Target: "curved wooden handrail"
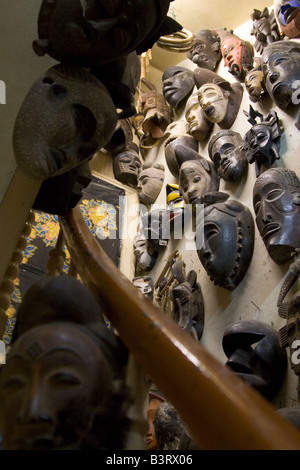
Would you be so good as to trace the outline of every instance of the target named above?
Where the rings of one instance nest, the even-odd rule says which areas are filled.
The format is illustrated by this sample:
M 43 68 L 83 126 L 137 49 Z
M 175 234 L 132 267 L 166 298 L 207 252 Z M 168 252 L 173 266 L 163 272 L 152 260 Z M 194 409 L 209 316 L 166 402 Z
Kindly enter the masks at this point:
M 271 404 L 215 358 L 148 299 L 139 292 L 111 261 L 90 232 L 81 214 L 80 209 L 76 207 L 60 220 L 67 245 L 79 273 L 88 287 L 93 293 L 125 344 L 158 387 L 175 407 L 201 448 L 209 450 L 300 450 L 300 432 L 277 414 Z

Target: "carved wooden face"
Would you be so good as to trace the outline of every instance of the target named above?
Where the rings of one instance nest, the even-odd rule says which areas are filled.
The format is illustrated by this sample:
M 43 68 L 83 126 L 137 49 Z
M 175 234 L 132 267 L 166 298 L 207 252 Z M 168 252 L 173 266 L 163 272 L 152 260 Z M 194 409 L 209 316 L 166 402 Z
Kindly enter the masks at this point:
M 198 141 L 203 141 L 207 136 L 212 126 L 211 121 L 207 119 L 201 106 L 198 99 L 198 93 L 193 93 L 187 101 L 185 109 L 185 116 L 187 123 L 188 121 L 189 133 Z
M 211 167 L 206 163 L 208 163 L 202 156 L 197 160 L 190 160 L 183 162 L 180 168 L 179 181 L 180 191 L 186 203 L 191 204 L 199 204 L 202 197 L 209 192 L 217 190 L 219 185 L 219 182 L 212 164 Z
M 142 165 L 140 160 L 138 156 L 138 149 L 132 148 L 118 154 L 114 156 L 113 161 L 113 169 L 115 178 L 119 181 L 130 186 L 135 187 L 137 186 L 138 173 Z
M 262 93 L 263 89 L 263 72 L 260 70 L 252 70 L 246 74 L 245 79 L 245 85 L 251 101 L 256 102 L 258 101 Z
M 278 107 L 282 109 L 286 109 L 293 104 L 297 104 L 298 101 L 294 102 L 294 93 L 297 93 L 297 88 L 295 88 L 295 83 L 298 83 L 300 75 L 300 44 L 295 41 L 277 41 L 265 47 L 262 57 L 262 68 L 264 75 L 265 86 L 271 98 Z
M 48 54 L 60 62 L 67 61 L 84 66 L 95 66 L 109 63 L 134 50 L 156 29 L 157 24 L 161 24 L 164 18 L 164 14 L 169 2 L 164 1 L 165 6 L 160 7 L 163 11 L 158 11 L 157 1 L 153 0 L 148 1 L 140 0 L 125 1 L 119 0 L 55 0 L 43 0 L 39 16 L 39 40 L 35 41 L 33 45 L 35 52 L 39 55 Z
M 167 68 L 162 77 L 162 85 L 163 95 L 168 103 L 175 109 L 179 106 L 184 99 L 191 93 L 194 87 L 194 76 L 193 71 L 188 69 L 184 67 L 176 66 L 171 67 Z
M 228 360 L 226 364 L 228 366 L 251 386 L 268 399 L 272 399 L 275 395 L 281 386 L 286 372 L 287 364 L 286 352 L 282 350 L 279 344 L 277 331 L 270 325 L 264 322 L 253 320 L 242 320 L 229 325 L 224 332 L 223 341 L 223 348 Z
M 203 245 L 198 251 L 199 258 L 203 266 L 210 277 L 215 283 L 229 290 L 234 289 L 242 280 L 247 270 L 252 258 L 254 243 L 254 223 L 249 209 L 237 201 L 226 201 L 228 202 L 212 204 L 205 209 L 204 218 L 204 226 L 198 226 L 197 231 L 203 229 Z
M 198 144 L 196 139 L 191 135 L 187 133 L 188 129 L 188 123 L 183 120 L 178 120 L 180 121 L 175 121 L 169 124 L 164 134 L 165 138 L 164 145 L 164 150 L 166 162 L 169 169 L 173 176 L 178 178 L 179 174 L 179 166 L 177 162 L 175 152 L 175 148 L 179 145 L 191 148 L 197 152 Z
M 256 221 L 257 227 L 270 256 L 277 264 L 281 264 L 289 260 L 294 249 L 300 247 L 300 188 L 299 181 L 296 175 L 293 171 L 281 168 L 270 168 L 257 178 L 253 190 L 253 205 L 256 216 Z
M 145 164 L 140 171 L 138 177 L 138 184 L 137 188 L 139 196 L 140 201 L 146 204 L 153 204 L 157 198 L 162 188 L 164 182 L 165 174 L 163 166 L 158 164 L 151 165 Z
M 198 97 L 200 105 L 204 112 L 206 118 L 210 121 L 214 123 L 218 123 L 222 121 L 225 117 L 227 111 L 229 99 L 229 91 L 226 91 L 217 85 L 212 83 L 208 83 L 201 86 L 198 91 Z
M 221 50 L 222 56 L 224 60 L 225 66 L 227 66 L 230 72 L 237 75 L 240 75 L 242 70 L 242 64 L 243 42 L 237 37 L 232 36 L 223 40 L 221 46 Z
M 221 58 L 220 45 L 220 40 L 216 34 L 209 30 L 202 30 L 195 36 L 193 46 L 191 50 L 187 52 L 187 57 L 195 63 L 199 67 L 206 68 L 210 70 L 214 70 Z
M 241 135 L 230 130 L 221 130 L 212 138 L 209 144 L 209 155 L 217 169 L 218 175 L 227 181 L 234 182 L 241 178 L 247 165 L 246 153 L 242 150 L 243 142 Z
M 155 430 L 153 421 L 154 421 L 155 412 L 159 405 L 165 401 L 165 399 L 155 394 L 151 394 L 151 391 L 149 394 L 149 402 L 147 410 L 147 417 L 148 429 L 145 436 L 148 450 L 153 450 L 157 449 L 157 443 L 155 434 Z
M 13 137 L 14 151 L 17 164 L 26 175 L 32 178 L 41 180 L 65 173 L 91 157 L 111 139 L 118 120 L 115 106 L 106 88 L 94 77 L 88 72 L 82 68 L 65 65 L 58 65 L 51 68 L 34 83 L 23 103 L 16 119 Z
M 91 337 L 70 323 L 53 323 L 32 328 L 21 336 L 12 346 L 8 356 L 6 365 L 1 372 L 1 384 L 0 391 L 2 407 L 0 415 L 3 447 L 9 450 L 50 450 L 63 448 L 76 444 L 87 436 L 91 429 L 94 414 L 97 407 L 103 406 L 114 389 L 112 371 L 99 346 Z

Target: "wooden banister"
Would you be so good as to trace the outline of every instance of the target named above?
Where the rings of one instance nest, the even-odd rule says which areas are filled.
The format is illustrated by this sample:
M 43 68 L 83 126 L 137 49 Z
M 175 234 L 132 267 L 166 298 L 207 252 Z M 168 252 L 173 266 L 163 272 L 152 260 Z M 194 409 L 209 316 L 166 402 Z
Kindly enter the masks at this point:
M 144 296 L 133 285 L 114 265 L 92 235 L 81 214 L 80 209 L 76 207 L 60 220 L 65 239 L 74 262 L 79 273 L 87 286 L 93 293 L 109 319 L 120 335 L 124 343 L 151 378 L 177 410 L 201 448 L 209 450 L 300 450 L 300 432 L 277 414 L 271 404 L 245 383 L 228 368 L 217 360 L 194 339 Z

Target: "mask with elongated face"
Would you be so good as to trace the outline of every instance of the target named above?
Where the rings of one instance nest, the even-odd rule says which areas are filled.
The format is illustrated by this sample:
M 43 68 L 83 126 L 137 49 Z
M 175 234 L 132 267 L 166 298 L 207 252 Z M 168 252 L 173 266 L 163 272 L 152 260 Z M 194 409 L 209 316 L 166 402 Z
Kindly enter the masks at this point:
M 233 290 L 243 279 L 251 262 L 254 246 L 254 222 L 250 210 L 238 201 L 230 200 L 224 202 L 212 204 L 205 208 L 204 215 L 204 222 L 199 222 L 196 229 L 197 233 L 203 229 L 203 244 L 197 251 L 200 260 L 211 280 L 216 284 L 229 290 Z
M 38 55 L 48 54 L 60 62 L 68 62 L 87 67 L 107 64 L 135 50 L 139 54 L 151 48 L 160 36 L 178 31 L 182 28 L 177 22 L 166 16 L 171 0 L 134 0 L 125 2 L 120 0 L 55 0 L 43 0 L 39 13 L 38 24 L 38 31 L 39 39 L 33 42 L 33 48 Z
M 187 58 L 191 60 L 199 67 L 208 68 L 206 69 L 214 70 L 221 59 L 220 44 L 220 39 L 216 31 L 210 30 L 200 30 L 194 38 L 193 43 L 193 47 L 187 53 Z
M 278 391 L 284 379 L 287 367 L 287 360 L 286 353 L 280 346 L 278 339 L 278 333 L 272 326 L 265 322 L 254 320 L 242 320 L 229 325 L 226 329 L 223 336 L 223 349 L 228 359 L 226 365 L 230 368 L 249 385 L 258 391 L 268 400 L 272 400 Z
M 293 41 L 277 41 L 267 46 L 262 55 L 262 68 L 264 75 L 264 82 L 266 89 L 272 100 L 280 109 L 284 110 L 298 103 L 298 96 L 297 89 L 299 89 L 300 65 L 300 46 L 299 42 Z
M 14 154 L 19 167 L 28 177 L 40 180 L 63 174 L 90 158 L 112 138 L 118 119 L 115 106 L 106 88 L 92 75 L 83 68 L 60 64 L 51 68 L 35 82 L 25 99 L 18 113 L 14 128 L 13 137 Z
M 248 93 L 251 101 L 255 102 L 259 101 L 262 96 L 264 92 L 263 79 L 263 74 L 261 65 L 261 61 L 259 59 L 258 63 L 256 63 L 255 67 L 248 72 L 245 77 L 245 86 Z
M 189 96 L 192 91 L 194 87 L 194 78 L 193 71 L 188 69 L 184 67 L 176 66 L 171 66 L 164 71 L 162 78 L 162 85 L 163 95 L 166 100 L 175 110 L 182 104 L 183 100 Z
M 219 130 L 212 138 L 209 142 L 208 152 L 211 159 L 216 167 L 219 176 L 229 182 L 235 182 L 241 178 L 247 166 L 247 161 L 245 153 L 243 149 L 243 140 L 240 134 L 231 130 Z
M 166 138 L 164 142 L 164 150 L 166 162 L 169 169 L 173 176 L 178 178 L 179 174 L 179 168 L 178 163 L 176 158 L 175 149 L 178 145 L 185 146 L 191 148 L 196 151 L 198 150 L 198 142 L 193 136 L 188 133 L 188 123 L 182 120 L 171 122 L 167 128 L 164 135 Z
M 185 118 L 188 124 L 188 131 L 196 140 L 200 142 L 205 140 L 211 130 L 213 125 L 212 121 L 208 119 L 205 115 L 204 111 L 200 105 L 198 97 L 198 93 L 193 93 L 188 99 L 186 104 L 185 111 Z
M 280 168 L 270 168 L 257 178 L 253 190 L 253 205 L 256 216 L 256 221 L 257 227 L 270 256 L 276 264 L 281 264 L 290 260 L 295 249 L 300 247 L 300 186 L 298 176 L 291 170 Z
M 241 40 L 241 39 L 233 34 L 229 34 L 225 33 L 225 36 L 221 42 L 221 53 L 224 60 L 224 64 L 233 75 L 242 80 L 244 79 L 245 73 L 250 68 L 252 67 L 253 63 L 254 52 L 253 47 L 249 42 Z
M 253 27 L 251 31 L 251 35 L 255 36 L 254 49 L 261 55 L 266 46 L 271 43 L 275 41 L 280 39 L 280 32 L 276 20 L 275 15 L 273 9 L 270 13 L 267 7 L 262 11 L 255 9 L 254 10 L 251 16 L 253 23 Z
M 115 155 L 113 159 L 113 169 L 115 178 L 122 183 L 135 188 L 137 185 L 138 174 L 140 169 L 142 165 L 139 155 L 139 149 L 137 145 L 132 142 L 126 150 Z
M 145 163 L 140 170 L 138 176 L 138 183 L 137 188 L 140 201 L 147 205 L 154 203 L 158 196 L 162 188 L 164 182 L 165 176 L 164 166 L 160 164 L 155 164 Z

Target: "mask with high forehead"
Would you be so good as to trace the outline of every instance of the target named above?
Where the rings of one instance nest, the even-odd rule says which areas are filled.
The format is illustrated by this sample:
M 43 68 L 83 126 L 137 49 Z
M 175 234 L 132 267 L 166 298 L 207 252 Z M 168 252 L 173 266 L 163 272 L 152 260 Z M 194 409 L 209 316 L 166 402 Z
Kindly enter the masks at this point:
M 266 46 L 271 43 L 282 38 L 276 21 L 275 15 L 273 9 L 270 13 L 267 7 L 262 11 L 255 9 L 254 10 L 251 16 L 253 23 L 253 27 L 251 31 L 251 35 L 255 36 L 254 49 L 261 55 Z
M 222 89 L 222 88 L 215 84 L 208 83 L 201 86 L 198 92 L 198 97 L 200 105 L 203 111 L 206 118 L 213 123 L 220 123 L 224 119 L 227 112 L 228 105 L 230 92 Z
M 119 416 L 121 402 L 126 409 L 125 399 L 127 392 L 123 381 L 126 362 L 126 352 L 119 339 L 105 324 L 98 304 L 88 289 L 77 280 L 68 276 L 59 276 L 55 278 L 45 278 L 31 286 L 25 294 L 18 310 L 17 321 L 5 368 L 1 368 L 0 379 L 0 389 L 1 403 L 6 405 L 0 411 L 1 432 L 3 439 L 3 449 L 14 450 L 109 449 L 113 445 L 122 446 L 124 427 L 126 420 L 121 424 L 125 416 Z M 116 426 L 111 433 L 106 429 L 108 420 Z
M 263 75 L 261 61 L 261 59 L 256 58 L 254 67 L 246 74 L 245 79 L 245 86 L 248 93 L 249 97 L 252 102 L 256 102 L 260 100 L 264 92 Z
M 287 360 L 286 353 L 280 346 L 278 339 L 278 334 L 274 327 L 267 323 L 255 320 L 242 320 L 229 325 L 226 329 L 223 336 L 223 349 L 228 359 L 226 365 L 229 367 L 250 386 L 254 388 L 266 398 L 271 401 L 278 391 L 284 379 L 287 367 Z
M 168 167 L 170 171 L 174 177 L 178 178 L 179 174 L 179 168 L 175 153 L 175 149 L 178 145 L 185 146 L 191 148 L 196 151 L 198 150 L 198 142 L 193 136 L 188 133 L 188 122 L 181 120 L 172 122 L 167 128 L 164 135 L 166 138 L 164 142 L 164 150 L 166 162 Z
M 189 96 L 192 91 L 194 87 L 194 78 L 193 71 L 188 69 L 184 67 L 176 66 L 171 66 L 164 71 L 162 78 L 162 87 L 163 95 L 166 100 L 175 110 L 182 105 L 182 102 Z
M 245 171 L 248 163 L 243 148 L 243 140 L 240 134 L 231 130 L 220 130 L 213 136 L 209 142 L 208 152 L 210 157 L 217 169 L 219 177 L 230 182 L 236 182 L 241 178 Z
M 36 81 L 27 95 L 18 113 L 14 128 L 13 139 L 14 152 L 17 164 L 26 176 L 39 180 L 43 180 L 66 172 L 90 158 L 109 141 L 112 136 L 118 120 L 115 106 L 105 87 L 92 75 L 83 68 L 66 65 L 56 65 L 48 70 L 45 74 Z
M 228 200 L 228 201 L 212 204 L 206 207 L 204 213 L 204 222 L 198 222 L 196 230 L 199 237 L 199 230 L 203 230 L 203 244 L 197 251 L 200 260 L 210 278 L 215 284 L 227 289 L 232 290 L 236 288 L 240 283 L 244 277 L 250 264 L 252 258 L 254 247 L 254 222 L 250 210 L 238 201 Z
M 193 42 L 193 46 L 187 53 L 187 58 L 191 60 L 199 67 L 208 68 L 206 69 L 214 70 L 221 59 L 220 44 L 220 39 L 216 31 L 210 30 L 200 30 L 194 38 Z
M 264 81 L 265 87 L 273 102 L 281 109 L 285 110 L 298 102 L 298 99 L 295 103 L 294 96 L 295 92 L 297 97 L 297 89 L 294 84 L 298 84 L 300 75 L 300 46 L 299 42 L 289 40 L 289 41 L 281 40 L 283 41 L 277 41 L 267 46 L 262 55 L 262 68 L 264 76 Z
M 204 111 L 200 105 L 198 97 L 198 92 L 194 93 L 188 98 L 185 109 L 185 118 L 188 124 L 188 131 L 196 140 L 200 142 L 205 140 L 212 128 L 213 124 L 205 115 Z
M 151 48 L 160 36 L 178 31 L 182 28 L 177 22 L 166 16 L 171 0 L 134 0 L 130 1 L 116 0 L 43 0 L 39 13 L 38 24 L 38 33 L 39 39 L 33 42 L 33 48 L 38 55 L 48 54 L 60 62 L 68 62 L 87 67 L 107 64 L 135 50 L 139 54 Z
M 274 0 L 274 10 L 277 21 L 280 29 L 282 33 L 290 39 L 299 37 L 300 33 L 300 4 L 299 0 Z
M 300 186 L 298 177 L 294 171 L 282 168 L 270 168 L 260 175 L 256 181 L 253 190 L 253 205 L 256 216 L 256 224 L 260 234 L 270 256 L 276 264 L 282 264 L 290 260 L 295 249 L 300 247 Z

